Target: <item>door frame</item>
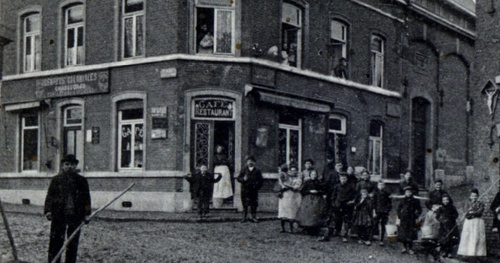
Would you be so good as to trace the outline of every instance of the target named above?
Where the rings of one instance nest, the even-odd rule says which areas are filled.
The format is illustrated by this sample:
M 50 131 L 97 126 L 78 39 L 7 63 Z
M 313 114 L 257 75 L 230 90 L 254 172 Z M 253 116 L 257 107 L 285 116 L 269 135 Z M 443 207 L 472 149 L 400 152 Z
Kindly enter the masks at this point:
M 80 98 L 71 98 L 73 99 L 66 100 L 59 102 L 55 108 L 56 122 L 56 130 L 53 134 L 56 142 L 59 142 L 59 147 L 55 154 L 54 159 L 54 168 L 57 173 L 60 169 L 62 155 L 64 151 L 64 140 L 65 134 L 64 123 L 64 114 L 63 110 L 68 106 L 77 105 L 82 107 L 82 122 L 81 129 L 83 133 L 83 150 L 82 148 L 83 154 L 79 159 L 79 165 L 83 173 L 85 165 L 85 143 L 86 117 L 85 100 Z M 51 122 L 50 121 L 50 116 L 54 112 L 50 112 L 47 117 L 47 121 Z
M 183 173 L 186 174 L 191 172 L 191 163 L 192 153 L 190 152 L 192 148 L 191 141 L 191 137 L 192 133 L 191 129 L 192 115 L 192 109 L 191 104 L 194 99 L 201 96 L 220 97 L 228 98 L 234 100 L 234 133 L 235 137 L 234 146 L 234 174 L 238 173 L 241 169 L 242 159 L 242 106 L 242 94 L 234 91 L 226 90 L 211 90 L 207 87 L 202 89 L 193 89 L 185 92 L 184 101 L 184 125 L 185 129 L 184 136 L 183 159 Z M 240 192 L 240 185 L 235 183 L 234 195 L 233 195 L 235 207 L 241 208 L 241 203 L 235 200 L 239 200 Z M 189 185 L 184 182 L 183 191 L 189 191 Z

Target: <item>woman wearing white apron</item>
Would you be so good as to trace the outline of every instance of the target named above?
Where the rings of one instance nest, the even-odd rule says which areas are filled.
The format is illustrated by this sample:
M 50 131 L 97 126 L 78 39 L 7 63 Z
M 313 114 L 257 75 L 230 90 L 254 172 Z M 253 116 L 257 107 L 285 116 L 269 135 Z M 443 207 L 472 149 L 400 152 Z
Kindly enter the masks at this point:
M 466 213 L 462 231 L 460 239 L 460 242 L 457 254 L 461 256 L 486 256 L 486 243 L 485 224 L 482 216 L 484 209 L 484 204 L 478 201 L 479 193 L 477 189 L 472 189 L 470 196 L 470 202 L 467 203 L 464 210 Z
M 223 200 L 233 195 L 232 185 L 231 180 L 231 174 L 229 168 L 229 161 L 227 157 L 223 152 L 223 147 L 219 145 L 216 148 L 216 153 L 214 157 L 214 174 L 221 174 L 222 178 L 219 182 L 214 185 L 213 194 L 213 207 L 218 208 L 222 207 Z

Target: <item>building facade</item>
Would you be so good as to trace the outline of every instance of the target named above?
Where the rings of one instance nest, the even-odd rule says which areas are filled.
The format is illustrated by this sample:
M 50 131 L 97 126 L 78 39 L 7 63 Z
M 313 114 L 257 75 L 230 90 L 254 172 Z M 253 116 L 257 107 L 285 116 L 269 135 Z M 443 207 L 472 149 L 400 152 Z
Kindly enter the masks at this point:
M 278 202 L 272 192 L 279 164 L 295 162 L 300 166 L 307 157 L 316 160 L 316 167 L 320 172 L 328 154 L 346 165 L 367 167 L 378 178 L 397 181 L 405 168 L 411 168 L 419 185 L 425 189 L 438 177 L 453 185 L 463 182 L 471 162 L 470 93 L 470 68 L 475 38 L 475 14 L 473 9 L 451 0 L 413 0 L 263 1 L 190 0 L 182 1 L 116 0 L 106 2 L 74 0 L 58 1 L 3 1 L 3 16 L 6 25 L 15 30 L 13 42 L 4 46 L 4 63 L 1 96 L 0 193 L 8 202 L 42 204 L 50 177 L 58 171 L 60 157 L 72 153 L 80 160 L 79 169 L 89 180 L 95 206 L 99 207 L 116 192 L 135 182 L 135 186 L 122 203 L 114 204 L 113 209 L 152 211 L 186 211 L 191 209 L 189 186 L 182 177 L 206 163 L 212 171 L 215 146 L 223 145 L 234 174 L 244 168 L 246 156 L 254 155 L 266 178 L 262 193 L 260 210 L 275 210 Z M 234 183 L 234 195 L 226 204 L 239 209 L 239 183 Z

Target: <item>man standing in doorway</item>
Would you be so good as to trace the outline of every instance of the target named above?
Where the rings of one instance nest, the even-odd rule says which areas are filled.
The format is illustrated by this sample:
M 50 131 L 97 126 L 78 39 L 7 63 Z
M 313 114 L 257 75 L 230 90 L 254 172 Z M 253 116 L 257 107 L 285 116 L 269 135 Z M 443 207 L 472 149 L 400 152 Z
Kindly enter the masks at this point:
M 79 162 L 74 155 L 66 155 L 61 161 L 62 166 L 60 172 L 51 180 L 45 201 L 44 212 L 45 216 L 51 223 L 49 250 L 48 259 L 51 263 L 62 247 L 66 236 L 70 236 L 79 226 L 83 222 L 88 223 L 89 217 L 91 213 L 91 201 L 89 187 L 87 179 L 77 173 L 76 167 Z M 67 247 L 65 263 L 76 263 L 80 232 L 79 231 Z
M 252 222 L 257 223 L 258 221 L 256 216 L 258 204 L 258 192 L 263 184 L 263 177 L 261 171 L 255 167 L 255 159 L 253 156 L 249 156 L 246 160 L 247 165 L 239 174 L 236 180 L 241 183 L 241 199 L 243 207 L 243 214 L 242 223 L 247 221 L 248 207 L 250 207 L 251 211 L 252 218 L 249 220 Z

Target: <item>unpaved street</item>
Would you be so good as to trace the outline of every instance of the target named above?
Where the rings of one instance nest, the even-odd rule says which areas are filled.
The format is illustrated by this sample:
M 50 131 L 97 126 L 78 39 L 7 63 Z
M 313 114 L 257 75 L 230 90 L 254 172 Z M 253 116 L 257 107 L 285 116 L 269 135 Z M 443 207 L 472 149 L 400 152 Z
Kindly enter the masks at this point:
M 84 228 L 81 238 L 79 253 L 79 262 L 215 262 L 382 262 L 428 262 L 424 256 L 419 257 L 399 254 L 400 244 L 392 244 L 382 248 L 375 244 L 370 247 L 359 245 L 353 241 L 344 245 L 337 239 L 327 243 L 315 242 L 316 238 L 304 235 L 279 233 L 279 221 L 267 221 L 256 224 L 235 222 L 221 223 L 170 223 L 94 221 Z M 46 261 L 49 229 L 50 224 L 40 216 L 8 213 L 9 220 L 18 249 L 19 259 L 35 263 Z M 0 252 L 5 253 L 9 248 L 8 240 L 2 225 L 0 237 Z

